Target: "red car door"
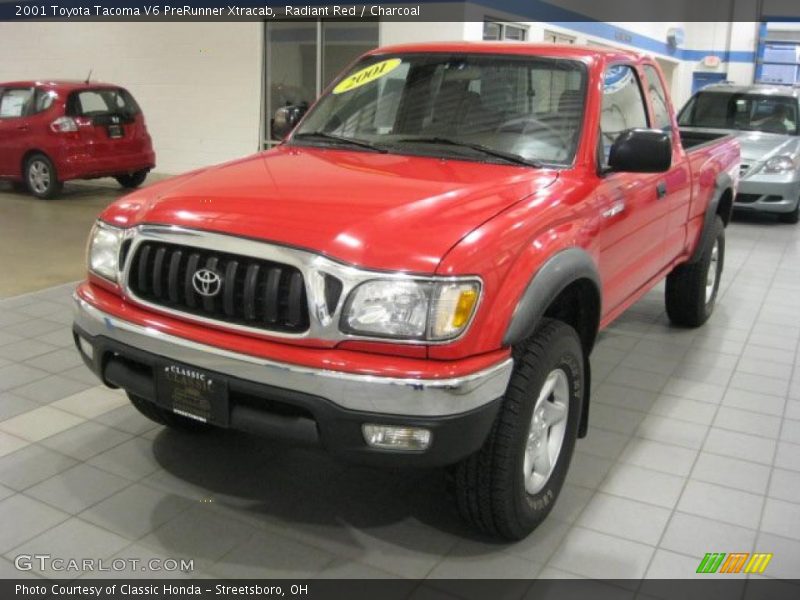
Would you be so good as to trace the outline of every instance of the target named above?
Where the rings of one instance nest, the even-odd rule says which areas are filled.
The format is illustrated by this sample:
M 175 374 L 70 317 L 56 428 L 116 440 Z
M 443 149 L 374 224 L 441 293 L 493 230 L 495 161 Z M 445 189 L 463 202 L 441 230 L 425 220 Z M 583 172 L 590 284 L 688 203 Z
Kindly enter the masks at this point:
M 0 175 L 7 177 L 21 177 L 21 163 L 31 132 L 28 114 L 31 109 L 34 93 L 33 88 L 5 88 L 0 96 Z
M 603 285 L 605 313 L 612 312 L 635 293 L 663 268 L 665 263 L 664 246 L 666 231 L 666 216 L 668 208 L 663 191 L 663 173 L 618 173 L 612 172 L 604 175 L 596 189 L 595 198 L 600 215 L 599 248 L 599 266 Z M 648 128 L 650 123 L 638 72 L 633 65 L 617 64 L 607 68 L 604 78 L 598 151 L 601 168 L 605 166 L 611 146 L 620 133 L 631 128 Z

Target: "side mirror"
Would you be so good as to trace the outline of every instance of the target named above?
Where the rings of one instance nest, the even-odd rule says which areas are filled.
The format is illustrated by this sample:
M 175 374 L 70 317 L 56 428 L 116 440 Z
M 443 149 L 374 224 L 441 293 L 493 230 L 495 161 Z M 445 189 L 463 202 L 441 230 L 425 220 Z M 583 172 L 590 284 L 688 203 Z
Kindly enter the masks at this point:
M 667 171 L 671 167 L 672 151 L 672 143 L 670 135 L 662 130 L 646 129 L 629 129 L 621 133 L 614 142 L 610 150 L 608 162 L 609 171 L 650 173 Z
M 305 103 L 292 105 L 281 107 L 276 110 L 273 117 L 272 126 L 272 137 L 275 139 L 281 139 L 290 133 L 297 124 L 308 109 L 308 105 Z

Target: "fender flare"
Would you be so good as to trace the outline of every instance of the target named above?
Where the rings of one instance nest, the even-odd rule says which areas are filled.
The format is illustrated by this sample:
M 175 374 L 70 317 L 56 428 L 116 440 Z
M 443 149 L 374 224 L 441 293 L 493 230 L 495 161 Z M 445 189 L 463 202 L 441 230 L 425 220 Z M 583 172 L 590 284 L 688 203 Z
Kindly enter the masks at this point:
M 716 217 L 719 213 L 719 204 L 722 197 L 726 192 L 734 189 L 734 183 L 732 178 L 728 172 L 724 171 L 718 174 L 715 183 L 715 190 L 706 209 L 703 227 L 697 244 L 687 264 L 694 264 L 701 258 L 703 251 L 710 242 Z M 721 215 L 726 225 L 730 220 L 733 204 L 731 203 L 730 213 L 726 215 Z
M 572 247 L 563 250 L 548 259 L 532 278 L 519 301 L 512 316 L 503 339 L 503 346 L 511 346 L 530 336 L 535 330 L 546 310 L 559 294 L 570 284 L 580 279 L 589 279 L 595 286 L 600 298 L 602 289 L 599 273 L 593 259 L 584 249 Z

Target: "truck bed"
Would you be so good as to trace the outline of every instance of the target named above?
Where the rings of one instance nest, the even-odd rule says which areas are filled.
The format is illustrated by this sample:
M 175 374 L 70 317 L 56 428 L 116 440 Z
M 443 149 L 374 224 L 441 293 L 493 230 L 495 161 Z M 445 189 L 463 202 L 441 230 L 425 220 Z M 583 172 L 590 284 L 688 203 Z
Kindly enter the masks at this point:
M 684 149 L 688 152 L 694 151 L 700 147 L 720 140 L 729 137 L 733 137 L 729 134 L 691 130 L 679 129 L 679 135 Z

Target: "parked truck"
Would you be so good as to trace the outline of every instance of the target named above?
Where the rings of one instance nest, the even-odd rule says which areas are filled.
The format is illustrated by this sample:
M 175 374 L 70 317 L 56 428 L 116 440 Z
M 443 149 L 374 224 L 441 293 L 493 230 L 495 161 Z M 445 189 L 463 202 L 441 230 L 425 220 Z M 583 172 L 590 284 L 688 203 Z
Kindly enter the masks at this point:
M 503 539 L 522 539 L 547 516 L 560 492 L 577 439 L 587 434 L 590 399 L 590 355 L 599 332 L 665 277 L 668 318 L 681 328 L 702 326 L 714 309 L 724 260 L 725 236 L 739 175 L 739 143 L 723 135 L 683 142 L 660 71 L 653 59 L 622 51 L 554 45 L 449 43 L 394 46 L 370 51 L 347 69 L 304 116 L 302 107 L 282 107 L 273 121 L 294 129 L 281 144 L 263 153 L 159 182 L 114 202 L 101 215 L 89 237 L 88 278 L 75 290 L 75 341 L 85 362 L 107 386 L 123 388 L 136 408 L 155 422 L 190 432 L 219 427 L 319 445 L 343 458 L 377 466 L 446 466 L 460 513 L 478 528 Z

